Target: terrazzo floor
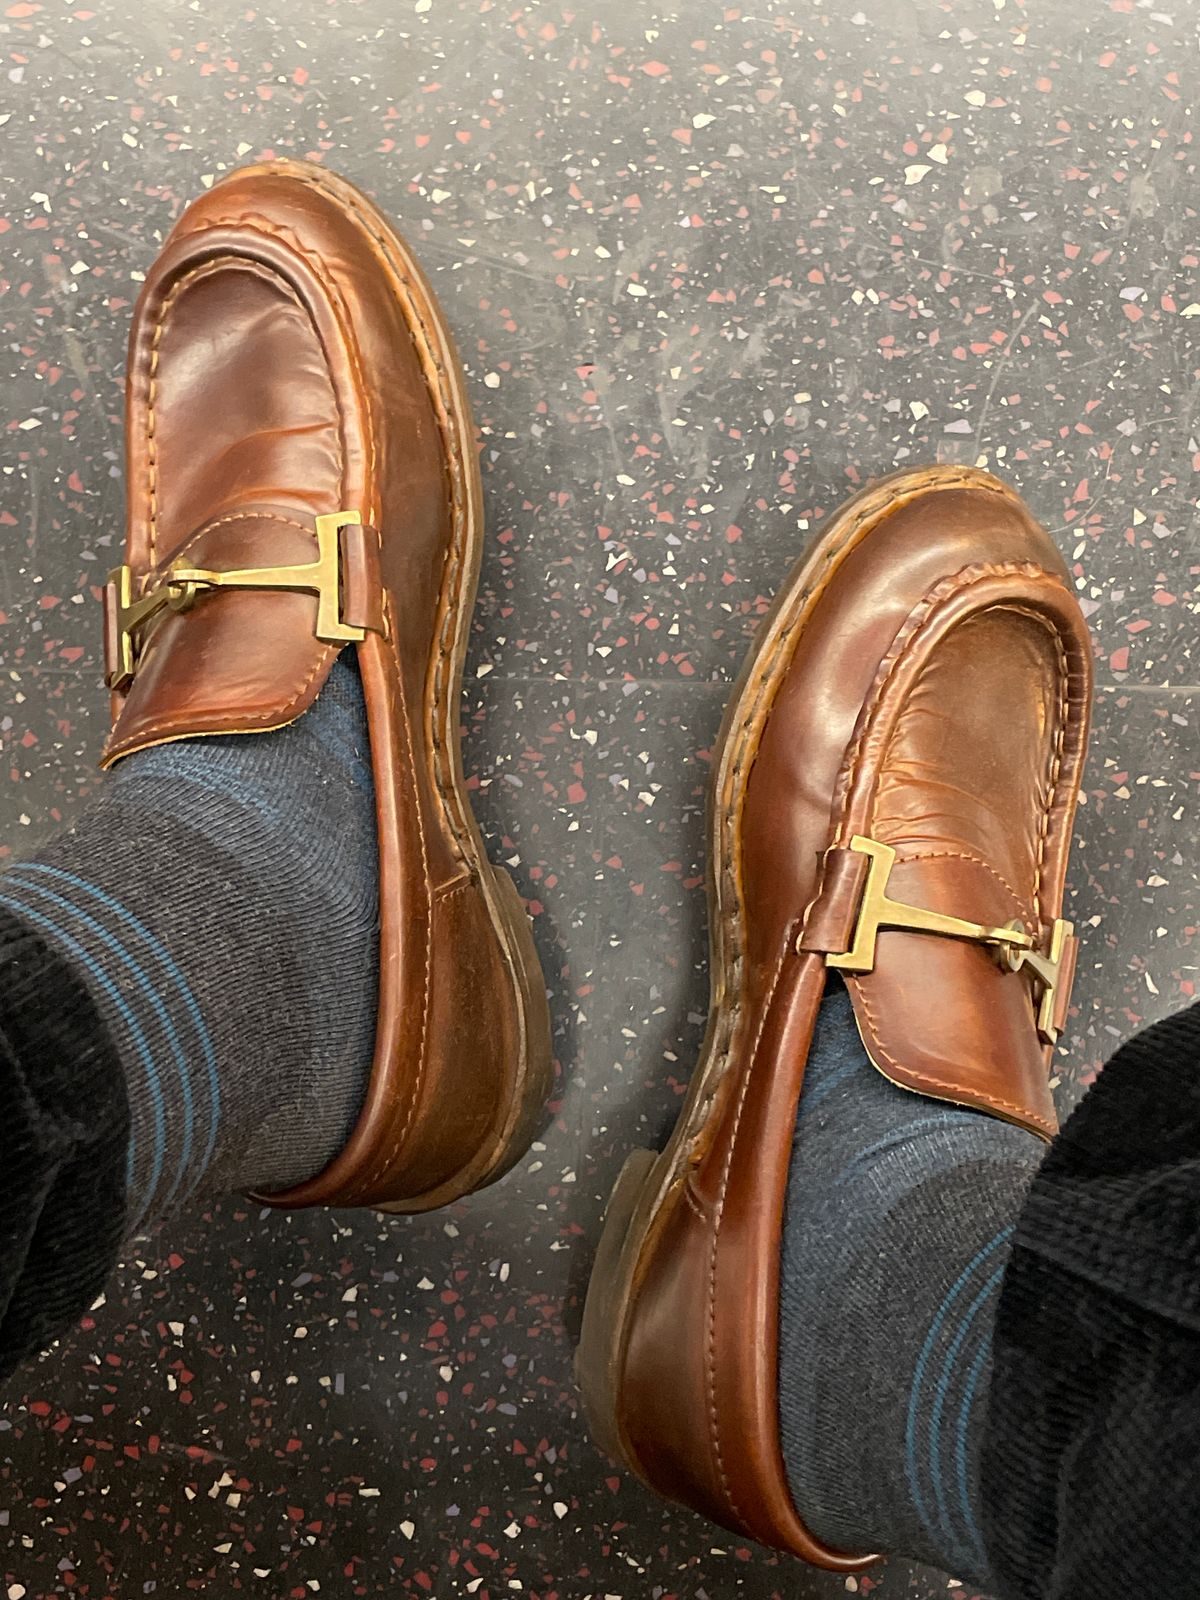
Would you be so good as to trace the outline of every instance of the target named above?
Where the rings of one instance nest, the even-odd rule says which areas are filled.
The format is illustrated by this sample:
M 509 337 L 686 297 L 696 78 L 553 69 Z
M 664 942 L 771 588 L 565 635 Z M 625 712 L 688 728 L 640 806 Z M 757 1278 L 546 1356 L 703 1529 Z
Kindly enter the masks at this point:
M 141 275 L 185 201 L 235 164 L 283 153 L 337 167 L 379 199 L 420 250 L 458 335 L 482 436 L 489 534 L 467 678 L 466 757 L 490 847 L 528 896 L 552 997 L 560 1082 L 545 1138 L 501 1188 L 428 1218 L 268 1213 L 234 1201 L 163 1230 L 126 1261 L 82 1330 L 17 1375 L 0 1396 L 0 1564 L 8 1597 L 433 1594 L 565 1600 L 759 1600 L 857 1593 L 928 1600 L 955 1585 L 898 1561 L 855 1583 L 781 1561 L 652 1500 L 587 1441 L 570 1372 L 582 1292 L 605 1195 L 628 1147 L 664 1130 L 682 1094 L 707 1013 L 703 817 L 709 748 L 754 624 L 815 523 L 860 482 L 899 465 L 933 459 L 984 464 L 1015 482 L 1069 555 L 1096 640 L 1099 689 L 1069 911 L 1087 935 L 1060 1075 L 1064 1108 L 1122 1038 L 1193 997 L 1196 979 L 1197 666 L 1194 659 L 1200 306 L 1195 125 L 1200 7 L 1188 0 L 934 0 L 568 5 L 459 0 L 0 2 L 0 427 L 0 858 L 48 836 L 94 787 L 104 718 L 96 589 L 122 538 L 121 401 L 126 323 Z M 1171 1574 L 1149 1575 L 1146 1592 L 1176 1592 Z

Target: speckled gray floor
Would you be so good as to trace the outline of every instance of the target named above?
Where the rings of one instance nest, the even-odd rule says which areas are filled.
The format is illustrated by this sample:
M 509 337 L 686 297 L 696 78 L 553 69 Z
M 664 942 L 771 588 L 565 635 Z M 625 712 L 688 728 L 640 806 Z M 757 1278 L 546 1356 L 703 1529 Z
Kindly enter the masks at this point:
M 475 0 L 215 0 L 0 3 L 0 319 L 4 330 L 0 476 L 0 855 L 49 833 L 92 786 L 103 721 L 96 586 L 120 541 L 122 344 L 139 276 L 185 200 L 231 165 L 280 152 L 326 162 L 373 192 L 419 248 L 457 330 L 482 431 L 490 532 L 468 677 L 467 754 L 490 844 L 530 899 L 553 998 L 563 1085 L 546 1140 L 500 1190 L 424 1220 L 264 1213 L 233 1203 L 161 1235 L 123 1268 L 85 1329 L 19 1375 L 0 1398 L 0 1558 L 9 1600 L 55 1595 L 523 1594 L 543 1600 L 832 1596 L 856 1585 L 767 1557 L 651 1500 L 588 1444 L 569 1363 L 600 1206 L 627 1147 L 669 1120 L 698 1048 L 706 1005 L 702 814 L 708 749 L 755 620 L 817 520 L 860 481 L 908 461 L 978 461 L 1011 476 L 1070 555 L 1097 642 L 1100 689 L 1071 908 L 1089 936 L 1061 1070 L 1064 1106 L 1120 1039 L 1194 994 L 1196 889 L 1197 334 L 1196 7 L 1134 0 L 879 0 L 873 4 L 609 4 L 591 9 Z M 929 1600 L 948 1580 L 894 1562 L 857 1591 Z

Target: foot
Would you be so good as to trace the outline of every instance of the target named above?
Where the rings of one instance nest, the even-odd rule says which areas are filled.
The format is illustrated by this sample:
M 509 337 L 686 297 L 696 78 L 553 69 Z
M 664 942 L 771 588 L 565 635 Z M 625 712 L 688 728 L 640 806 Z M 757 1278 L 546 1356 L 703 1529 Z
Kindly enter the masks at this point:
M 525 1150 L 538 1119 L 550 1069 L 546 1003 L 526 919 L 511 885 L 488 865 L 466 798 L 458 751 L 459 685 L 482 532 L 470 417 L 443 317 L 403 242 L 361 194 L 314 166 L 283 162 L 239 170 L 189 207 L 149 272 L 134 318 L 128 379 L 128 535 L 125 562 L 106 589 L 106 649 L 115 718 L 103 762 L 179 776 L 179 811 L 193 803 L 181 793 L 200 769 L 249 790 L 289 746 L 271 733 L 315 716 L 312 738 L 331 727 L 330 684 L 341 650 L 357 652 L 354 697 L 369 749 L 354 798 L 336 781 L 318 798 L 320 761 L 283 805 L 293 856 L 316 866 L 336 850 L 336 829 L 365 836 L 368 809 L 375 838 L 345 845 L 357 866 L 359 931 L 336 953 L 339 930 L 321 893 L 310 894 L 311 954 L 278 949 L 274 982 L 260 963 L 256 1036 L 294 1021 L 294 989 L 307 983 L 314 1004 L 345 962 L 356 966 L 354 1017 L 333 1013 L 322 1051 L 360 1058 L 370 1010 L 369 1075 L 358 1087 L 355 1118 L 333 1117 L 317 1171 L 262 1154 L 262 1197 L 280 1205 L 373 1205 L 420 1211 L 490 1182 Z M 265 925 L 290 895 L 288 853 L 258 863 L 262 886 L 252 908 Z M 145 896 L 170 893 L 180 866 L 174 850 L 144 859 Z M 178 743 L 176 758 L 149 752 Z M 246 954 L 230 940 L 230 966 Z
M 713 1016 L 686 1108 L 662 1157 L 641 1156 L 614 1198 L 587 1305 L 579 1365 L 588 1410 L 601 1440 L 656 1489 L 755 1539 L 843 1571 L 873 1558 L 810 1525 L 788 1479 L 779 1422 L 780 1243 L 805 1066 L 829 971 L 842 972 L 866 1056 L 897 1087 L 891 1108 L 899 1123 L 913 1117 L 914 1096 L 972 1108 L 1047 1140 L 1056 1128 L 1047 1067 L 1066 1010 L 1074 942 L 1059 914 L 1087 723 L 1091 655 L 1082 617 L 1057 550 L 1010 489 L 974 469 L 936 467 L 901 473 L 866 490 L 835 515 L 782 589 L 731 703 L 714 769 Z M 838 1177 L 833 1159 L 810 1177 L 813 1194 Z
M 283 162 L 234 173 L 186 211 L 148 275 L 134 318 L 128 380 L 126 559 L 105 588 L 106 658 L 115 722 L 103 756 L 115 779 L 75 829 L 0 881 L 0 1080 L 8 1107 L 9 1205 L 0 1208 L 9 1271 L 0 1275 L 0 1371 L 63 1329 L 96 1292 L 125 1233 L 202 1192 L 250 1185 L 272 1205 L 358 1204 L 413 1211 L 440 1205 L 498 1178 L 530 1143 L 550 1079 L 549 1019 L 528 923 L 511 883 L 489 866 L 466 796 L 458 744 L 461 667 L 481 546 L 480 488 L 464 389 L 441 311 L 402 241 L 364 197 L 323 169 Z

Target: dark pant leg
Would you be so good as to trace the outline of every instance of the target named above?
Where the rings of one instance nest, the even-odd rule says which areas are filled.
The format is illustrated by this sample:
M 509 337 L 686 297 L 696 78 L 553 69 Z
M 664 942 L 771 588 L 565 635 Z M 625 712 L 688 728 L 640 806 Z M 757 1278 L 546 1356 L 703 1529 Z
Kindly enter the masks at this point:
M 129 1108 L 120 1063 L 90 996 L 67 964 L 42 940 L 33 924 L 0 910 L 0 1378 L 72 1326 L 94 1300 L 115 1261 L 125 1222 L 125 1163 L 129 1131 Z
M 984 1455 L 983 1487 L 989 1557 L 1007 1600 L 1123 1600 L 1148 1592 L 1151 1574 L 1179 1575 L 1180 1593 L 1195 1593 L 1196 1541 L 1200 1527 L 1200 1009 L 1199 1005 L 1145 1031 L 1117 1053 L 1063 1129 L 1038 1172 L 1021 1217 L 998 1311 Z

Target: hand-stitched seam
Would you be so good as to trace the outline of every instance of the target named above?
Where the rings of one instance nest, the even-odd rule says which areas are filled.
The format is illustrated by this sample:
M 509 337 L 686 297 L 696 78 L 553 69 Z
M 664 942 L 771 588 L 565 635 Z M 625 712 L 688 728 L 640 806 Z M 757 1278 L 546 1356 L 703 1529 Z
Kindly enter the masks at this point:
M 432 891 L 433 896 L 440 904 L 453 897 L 460 894 L 476 885 L 476 880 L 473 874 L 468 873 L 455 879 L 434 887 Z
M 243 509 L 239 511 L 226 513 L 197 530 L 196 537 L 213 529 L 239 520 L 270 521 L 295 528 L 315 538 L 315 525 L 305 523 L 297 518 L 266 510 Z
M 960 859 L 980 867 L 989 873 L 1010 898 L 1018 910 L 1023 910 L 1023 903 L 1019 894 L 1003 875 L 981 856 L 969 851 L 942 850 L 920 852 L 913 855 L 904 855 L 899 858 L 898 866 L 917 861 L 943 859 Z M 796 942 L 796 949 L 802 949 L 812 916 L 821 903 L 826 877 L 826 857 L 823 856 L 815 892 L 804 912 Z
M 1070 707 L 1069 688 L 1069 670 L 1065 646 L 1060 631 L 1037 613 L 1019 605 L 1010 608 L 1036 621 L 1042 622 L 1050 633 L 1054 643 L 1059 671 L 1059 690 L 1056 710 L 1057 726 L 1052 752 L 1047 798 L 1043 811 L 1037 846 L 1033 892 L 1034 914 L 1039 923 L 1047 920 L 1042 907 L 1042 893 L 1045 856 L 1048 845 L 1050 824 L 1057 798 L 1062 772 Z
M 962 859 L 987 871 L 1005 891 L 1019 909 L 1024 905 L 1021 896 L 1004 875 L 978 854 L 969 850 L 946 850 L 923 851 L 913 854 L 900 854 L 897 861 L 899 867 L 913 862 L 946 859 Z
M 167 563 L 168 567 L 201 538 L 214 529 L 240 521 L 269 522 L 297 529 L 311 537 L 315 537 L 314 527 L 295 518 L 274 512 L 248 509 L 224 514 L 212 521 L 201 526 L 177 548 Z

